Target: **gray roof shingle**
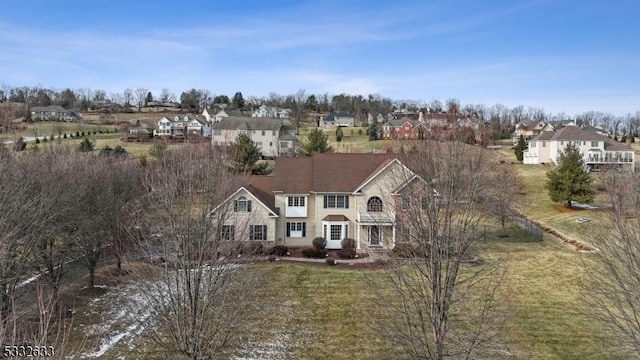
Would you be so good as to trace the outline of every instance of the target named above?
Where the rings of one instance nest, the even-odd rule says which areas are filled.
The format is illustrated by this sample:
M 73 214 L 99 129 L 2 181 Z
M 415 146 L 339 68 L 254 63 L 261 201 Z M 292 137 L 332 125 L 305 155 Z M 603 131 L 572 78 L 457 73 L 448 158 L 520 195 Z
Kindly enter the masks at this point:
M 543 132 L 539 135 L 533 138 L 531 141 L 605 141 L 605 150 L 618 151 L 630 151 L 632 150 L 630 146 L 626 144 L 616 142 L 605 136 L 592 131 L 586 131 L 574 126 L 567 126 L 555 131 Z
M 282 120 L 273 118 L 247 117 L 230 116 L 225 118 L 221 121 L 212 125 L 212 129 L 223 130 L 268 130 L 279 131 L 282 126 Z

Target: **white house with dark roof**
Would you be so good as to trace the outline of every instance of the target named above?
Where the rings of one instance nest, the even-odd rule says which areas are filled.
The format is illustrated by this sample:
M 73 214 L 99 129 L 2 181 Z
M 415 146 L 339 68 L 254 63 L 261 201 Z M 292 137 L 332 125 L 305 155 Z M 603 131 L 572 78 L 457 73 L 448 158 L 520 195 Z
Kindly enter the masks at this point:
M 204 117 L 195 115 L 189 113 L 184 115 L 166 116 L 163 117 L 158 120 L 157 126 L 154 130 L 154 136 L 177 137 L 182 137 L 190 135 L 197 135 L 205 137 L 211 137 L 211 127 Z
M 213 123 L 222 121 L 225 118 L 231 116 L 223 109 L 217 112 L 213 109 L 204 109 L 202 114 L 208 123 Z
M 262 105 L 251 112 L 251 117 L 258 117 L 275 118 L 284 119 L 289 118 L 289 112 L 287 109 L 283 109 L 275 107 L 265 106 L 267 105 Z
M 530 140 L 528 149 L 524 151 L 523 158 L 523 164 L 533 164 L 556 163 L 559 155 L 569 143 L 575 145 L 579 150 L 583 157 L 586 166 L 590 169 L 596 169 L 606 166 L 613 166 L 626 171 L 634 171 L 635 156 L 634 151 L 629 145 L 617 142 L 596 132 L 583 130 L 575 126 L 567 126 L 555 131 L 544 131 Z
M 238 135 L 245 134 L 255 143 L 260 150 L 263 156 L 271 157 L 282 156 L 292 156 L 288 154 L 295 151 L 297 144 L 297 139 L 290 134 L 289 128 L 283 125 L 283 120 L 272 118 L 263 118 L 241 117 L 230 116 L 217 123 L 212 124 L 212 145 L 217 146 L 228 146 L 232 144 Z

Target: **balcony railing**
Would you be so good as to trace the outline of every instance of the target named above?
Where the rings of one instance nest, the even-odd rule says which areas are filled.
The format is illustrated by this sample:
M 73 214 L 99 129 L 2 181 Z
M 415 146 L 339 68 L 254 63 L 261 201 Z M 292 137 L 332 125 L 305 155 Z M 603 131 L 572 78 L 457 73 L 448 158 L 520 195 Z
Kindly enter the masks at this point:
M 596 164 L 618 163 L 632 163 L 634 159 L 630 158 L 615 157 L 613 158 L 602 158 L 588 157 L 585 163 Z

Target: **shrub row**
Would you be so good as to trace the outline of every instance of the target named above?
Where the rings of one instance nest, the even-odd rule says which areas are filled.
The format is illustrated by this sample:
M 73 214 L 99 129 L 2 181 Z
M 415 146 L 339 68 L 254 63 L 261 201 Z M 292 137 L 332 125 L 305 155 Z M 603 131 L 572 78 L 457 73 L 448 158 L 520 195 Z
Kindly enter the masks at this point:
M 289 255 L 289 250 L 286 246 L 278 245 L 265 249 L 262 243 L 254 242 L 250 242 L 246 243 L 242 242 L 232 243 L 232 244 L 229 252 L 231 256 L 244 255 L 254 256 L 263 255 L 282 257 L 283 256 Z
M 326 258 L 328 254 L 326 250 L 324 249 L 310 248 L 306 248 L 302 250 L 302 255 L 307 258 L 314 258 L 319 259 Z

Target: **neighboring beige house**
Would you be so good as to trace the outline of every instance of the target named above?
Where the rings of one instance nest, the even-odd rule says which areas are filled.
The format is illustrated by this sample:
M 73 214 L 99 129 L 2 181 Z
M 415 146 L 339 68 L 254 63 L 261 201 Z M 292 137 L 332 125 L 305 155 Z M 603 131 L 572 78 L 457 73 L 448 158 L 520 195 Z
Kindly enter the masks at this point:
M 297 143 L 294 132 L 292 137 L 288 128 L 283 126 L 283 120 L 271 118 L 261 118 L 239 117 L 232 116 L 223 119 L 223 121 L 212 124 L 212 145 L 217 146 L 228 146 L 232 144 L 238 135 L 243 134 L 248 135 L 261 151 L 262 155 L 267 157 L 286 156 L 294 156 L 289 154 L 296 151 Z
M 547 124 L 543 121 L 537 121 L 539 122 L 531 121 L 519 121 L 515 126 L 515 130 L 512 137 L 512 141 L 514 145 L 518 142 L 520 135 L 526 140 L 528 140 L 540 134 L 543 130 Z
M 56 105 L 52 105 L 44 107 L 33 107 L 31 110 L 31 120 L 36 121 L 40 120 L 53 121 L 63 121 L 72 122 L 80 120 L 82 118 L 77 113 L 71 110 L 67 110 L 60 106 Z
M 583 157 L 585 164 L 590 170 L 594 170 L 604 166 L 613 166 L 626 171 L 634 171 L 634 164 L 635 158 L 634 151 L 629 145 L 617 142 L 596 132 L 583 130 L 575 126 L 567 126 L 555 131 L 545 131 L 540 134 L 529 141 L 529 148 L 523 153 L 523 164 L 532 164 L 556 163 L 559 155 L 569 143 L 573 144 L 578 147 Z
M 353 115 L 348 112 L 344 111 L 339 111 L 337 112 L 331 112 L 325 115 L 322 119 L 322 126 L 326 127 L 339 126 L 344 127 L 351 126 L 351 127 L 355 126 L 355 119 Z
M 273 175 L 248 177 L 245 184 L 212 211 L 212 216 L 222 216 L 220 210 L 225 204 L 231 216 L 225 216 L 222 238 L 233 240 L 266 241 L 271 245 L 300 246 L 311 246 L 314 237 L 326 238 L 328 249 L 339 249 L 344 238 L 355 238 L 358 248 L 369 247 L 392 248 L 400 234 L 396 234 L 398 202 L 402 202 L 404 207 L 410 199 L 419 199 L 416 191 L 412 192 L 410 198 L 393 190 L 405 188 L 398 185 L 399 173 L 407 175 L 410 171 L 391 155 L 381 154 L 356 154 L 324 153 L 311 157 L 277 158 Z M 410 182 L 415 180 L 416 176 L 401 176 Z

